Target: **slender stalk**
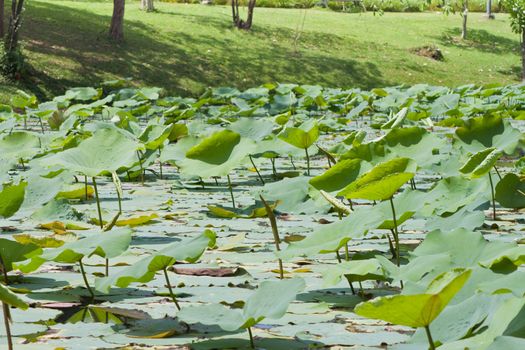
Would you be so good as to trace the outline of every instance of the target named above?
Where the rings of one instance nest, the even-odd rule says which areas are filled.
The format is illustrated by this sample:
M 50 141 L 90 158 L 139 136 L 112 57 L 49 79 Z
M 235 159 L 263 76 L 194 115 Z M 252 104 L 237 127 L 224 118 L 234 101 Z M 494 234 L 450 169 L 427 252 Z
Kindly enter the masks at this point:
M 294 170 L 296 170 L 296 167 L 293 161 L 293 157 L 291 155 L 290 157 L 290 161 L 292 165 Z
M 95 177 L 92 177 L 92 180 L 95 194 L 97 207 L 98 214 L 99 220 L 99 224 L 100 228 L 103 228 L 103 223 L 101 210 L 100 201 L 98 190 L 98 188 Z
M 228 184 L 228 185 L 231 197 L 232 203 L 233 208 L 236 208 L 235 201 L 234 197 L 233 192 L 230 176 L 228 175 L 227 174 Z
M 159 159 L 159 163 L 160 177 L 161 181 L 163 178 L 163 165 L 162 160 Z M 158 155 L 160 159 L 161 154 L 161 150 L 159 147 L 158 151 Z
M 275 165 L 275 158 L 270 158 L 270 159 L 272 166 L 272 170 L 274 178 L 276 178 L 277 177 L 277 173 Z
M 252 349 L 255 349 L 255 346 L 252 332 L 251 327 L 249 327 L 247 328 L 249 335 L 250 341 L 250 345 Z
M 280 251 L 280 240 L 276 219 L 272 209 L 261 195 L 260 194 L 260 198 L 263 203 L 265 207 L 266 212 L 271 224 L 272 231 L 274 239 L 275 246 L 277 251 Z M 284 274 L 283 263 L 281 259 L 279 258 L 278 260 L 280 276 L 280 279 L 284 279 Z
M 310 161 L 308 152 L 308 148 L 305 148 L 305 152 L 307 163 L 307 175 L 310 176 Z
M 348 199 L 349 205 L 351 210 L 353 211 L 354 210 L 353 207 L 353 203 L 351 199 Z
M 219 186 L 218 179 L 218 177 L 214 176 L 213 178 L 216 184 L 216 186 Z
M 392 258 L 394 258 L 396 255 L 396 251 L 393 244 L 389 234 L 387 233 L 386 235 L 388 239 L 389 245 L 390 250 L 392 254 Z M 393 229 L 391 229 L 392 236 L 395 236 Z
M 3 314 L 5 328 L 8 346 L 8 350 L 13 350 L 12 333 L 11 335 L 9 312 L 9 306 L 5 303 L 2 302 Z
M 144 185 L 144 171 L 143 167 L 142 160 L 140 153 L 140 151 L 136 151 L 139 163 L 139 165 L 141 172 L 141 184 Z
M 42 134 L 43 134 L 45 133 L 43 124 L 42 119 L 43 118 L 38 118 L 40 123 Z
M 359 286 L 360 290 L 360 294 L 363 295 L 364 295 L 364 292 L 361 281 L 358 281 Z
M 349 250 L 348 243 L 349 242 L 345 243 L 345 260 L 348 261 L 350 260 L 349 254 Z
M 341 263 L 342 261 L 339 251 L 337 249 L 336 253 L 336 257 L 338 261 L 338 263 Z
M 435 350 L 436 349 L 430 331 L 429 326 L 424 326 L 426 333 L 429 344 L 431 350 Z
M 254 168 L 255 169 L 258 176 L 263 185 L 265 184 L 265 182 L 262 177 L 258 169 L 253 160 L 251 155 L 249 155 L 249 158 Z
M 392 197 L 388 200 L 390 201 L 393 218 L 394 224 L 394 236 L 396 252 L 396 262 L 397 266 L 400 266 L 400 254 L 399 239 L 399 235 L 397 225 L 397 220 L 393 201 L 393 197 Z
M 347 282 L 348 282 L 351 289 L 352 295 L 355 295 L 356 293 L 353 285 L 349 278 L 345 275 L 346 280 L 347 278 Z
M 86 175 L 84 177 L 84 183 L 85 197 L 85 201 L 88 201 L 88 181 L 87 183 L 88 179 Z
M 502 177 L 497 167 L 495 165 L 494 168 L 499 179 L 500 179 L 501 181 Z
M 166 283 L 169 291 L 170 295 L 171 298 L 178 310 L 181 310 L 180 306 L 176 298 L 172 288 L 166 268 L 163 269 Z
M 22 166 L 22 170 L 25 171 L 26 169 L 25 164 L 22 157 L 21 159 L 20 157 L 20 162 Z
M 496 220 L 496 213 L 495 198 L 495 194 L 493 182 L 492 177 L 490 171 L 488 173 L 490 185 L 491 187 L 492 202 L 493 216 L 493 220 Z
M 89 284 L 84 268 L 84 266 L 81 259 L 80 261 L 79 259 L 79 264 L 80 268 L 84 283 L 91 297 L 91 299 L 94 299 L 95 297 L 94 293 Z

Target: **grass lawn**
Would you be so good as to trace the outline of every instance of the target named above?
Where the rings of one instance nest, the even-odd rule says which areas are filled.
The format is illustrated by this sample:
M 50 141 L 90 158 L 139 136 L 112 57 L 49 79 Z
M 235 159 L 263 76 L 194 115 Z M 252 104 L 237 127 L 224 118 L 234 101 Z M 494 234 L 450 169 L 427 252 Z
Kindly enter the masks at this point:
M 471 14 L 469 18 L 470 39 L 464 42 L 458 39 L 461 22 L 460 15 L 445 16 L 438 13 L 385 13 L 384 17 L 367 14 L 348 14 L 316 9 L 307 10 L 304 29 L 294 49 L 294 38 L 305 14 L 305 10 L 256 8 L 253 31 L 247 32 L 232 29 L 229 6 L 215 6 L 156 3 L 157 13 L 140 12 L 138 1 L 127 1 L 125 17 L 125 42 L 117 47 L 105 38 L 112 11 L 112 1 L 79 1 L 33 0 L 28 2 L 22 35 L 24 50 L 35 73 L 21 84 L 1 83 L 0 88 L 1 101 L 18 88 L 29 90 L 41 97 L 62 93 L 66 87 L 96 85 L 103 80 L 130 77 L 136 84 L 165 87 L 172 94 L 196 94 L 208 86 L 228 85 L 243 88 L 271 81 L 317 84 L 328 86 L 368 88 L 406 83 L 426 83 L 455 86 L 470 83 L 513 83 L 518 81 L 520 65 L 518 36 L 511 33 L 506 15 L 498 14 L 496 20 L 488 21 L 480 14 Z M 445 61 L 439 62 L 410 53 L 411 48 L 434 43 L 443 50 Z

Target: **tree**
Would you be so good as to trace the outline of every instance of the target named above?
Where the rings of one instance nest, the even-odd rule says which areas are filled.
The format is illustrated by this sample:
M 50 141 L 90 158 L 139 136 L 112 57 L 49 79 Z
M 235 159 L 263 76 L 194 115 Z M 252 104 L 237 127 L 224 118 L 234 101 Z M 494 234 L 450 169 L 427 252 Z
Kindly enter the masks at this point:
M 486 7 L 486 17 L 489 19 L 495 19 L 495 17 L 493 13 L 492 12 L 492 0 L 487 0 Z
M 109 33 L 110 38 L 116 41 L 122 41 L 124 37 L 123 26 L 124 15 L 125 5 L 125 0 L 113 0 L 113 13 L 110 26 Z
M 522 80 L 525 81 L 525 0 L 504 0 L 503 4 L 510 16 L 510 24 L 512 31 L 521 36 L 521 45 L 522 67 Z
M 461 8 L 462 24 L 461 39 L 466 39 L 467 35 L 467 30 L 468 8 L 468 0 L 445 0 L 443 3 L 442 10 L 445 15 L 448 15 L 452 13 L 455 13 L 457 8 Z
M 248 5 L 248 12 L 246 21 L 241 19 L 239 13 L 239 0 L 232 0 L 231 4 L 232 10 L 232 17 L 234 25 L 238 28 L 248 30 L 252 27 L 253 14 L 256 3 L 256 0 L 249 0 Z
M 0 0 L 0 36 L 2 39 L 5 33 L 4 28 L 5 7 L 5 2 L 4 0 Z
M 24 0 L 12 0 L 11 11 L 7 33 L 4 43 L 4 50 L 0 65 L 1 65 L 2 73 L 6 76 L 12 78 L 18 78 L 23 68 L 24 62 L 19 46 L 19 33 L 22 22 L 22 13 L 24 9 Z
M 141 0 L 141 9 L 147 12 L 151 12 L 155 10 L 153 2 L 153 0 Z

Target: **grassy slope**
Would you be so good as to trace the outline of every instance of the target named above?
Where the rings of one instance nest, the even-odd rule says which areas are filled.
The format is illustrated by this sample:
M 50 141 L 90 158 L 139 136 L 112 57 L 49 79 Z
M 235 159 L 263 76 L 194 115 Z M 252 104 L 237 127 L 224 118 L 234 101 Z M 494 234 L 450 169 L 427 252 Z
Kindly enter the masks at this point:
M 102 80 L 129 76 L 139 84 L 161 86 L 173 93 L 197 93 L 207 86 L 229 85 L 243 88 L 270 81 L 293 82 L 347 87 L 354 86 L 366 88 L 404 83 L 425 83 L 452 85 L 468 83 L 510 83 L 516 81 L 519 70 L 518 37 L 511 33 L 505 15 L 498 14 L 496 21 L 487 21 L 479 14 L 471 14 L 469 23 L 471 39 L 465 42 L 457 40 L 461 19 L 459 15 L 447 17 L 436 13 L 411 14 L 387 13 L 382 17 L 365 14 L 346 14 L 314 9 L 306 11 L 305 29 L 300 37 L 298 53 L 293 48 L 293 39 L 304 10 L 257 8 L 255 14 L 255 26 L 250 33 L 231 28 L 229 7 L 157 3 L 157 13 L 140 12 L 138 2 L 128 2 L 125 17 L 126 43 L 113 46 L 105 37 L 112 10 L 112 2 L 32 0 L 28 2 L 22 38 L 29 62 L 38 72 L 25 87 L 41 96 L 60 93 L 67 87 L 97 84 Z M 436 62 L 410 53 L 409 48 L 436 43 L 444 52 L 446 62 Z M 4 100 L 16 87 L 4 83 L 0 88 Z

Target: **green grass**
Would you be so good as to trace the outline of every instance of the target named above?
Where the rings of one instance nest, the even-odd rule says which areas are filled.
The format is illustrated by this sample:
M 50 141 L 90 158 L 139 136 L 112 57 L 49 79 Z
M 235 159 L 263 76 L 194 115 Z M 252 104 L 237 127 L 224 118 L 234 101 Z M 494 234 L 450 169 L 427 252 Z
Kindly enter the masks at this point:
M 4 83 L 0 87 L 3 101 L 17 88 L 30 90 L 41 98 L 62 93 L 67 87 L 95 85 L 106 79 L 129 77 L 137 84 L 163 87 L 172 94 L 197 94 L 208 86 L 235 86 L 243 88 L 271 81 L 319 84 L 327 86 L 367 88 L 400 84 L 427 83 L 452 86 L 466 84 L 509 83 L 518 82 L 520 63 L 518 36 L 511 33 L 506 16 L 498 13 L 496 21 L 488 21 L 480 14 L 472 14 L 469 19 L 470 39 L 464 42 L 458 39 L 461 20 L 459 15 L 447 16 L 437 13 L 386 13 L 381 17 L 369 14 L 346 14 L 317 9 L 306 10 L 305 28 L 299 39 L 298 51 L 294 49 L 293 37 L 305 11 L 293 9 L 256 8 L 253 31 L 245 32 L 231 28 L 230 7 L 162 3 L 156 2 L 157 13 L 140 12 L 138 1 L 128 2 L 125 17 L 126 42 L 117 46 L 105 38 L 112 11 L 112 1 L 68 1 L 34 0 L 28 2 L 22 36 L 24 49 L 34 73 L 23 78 L 23 83 L 15 84 Z M 411 53 L 410 48 L 434 43 L 443 50 L 445 62 L 437 62 Z

